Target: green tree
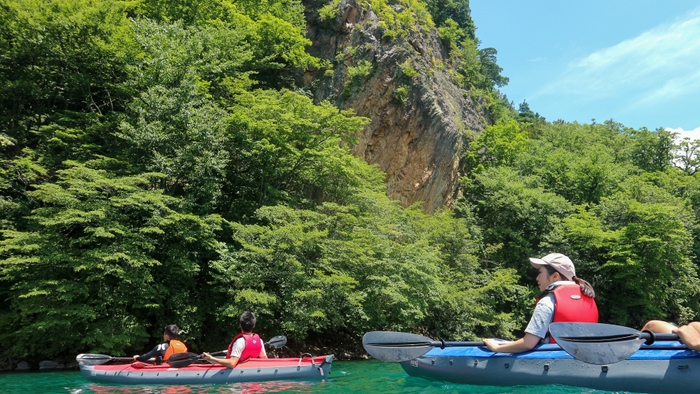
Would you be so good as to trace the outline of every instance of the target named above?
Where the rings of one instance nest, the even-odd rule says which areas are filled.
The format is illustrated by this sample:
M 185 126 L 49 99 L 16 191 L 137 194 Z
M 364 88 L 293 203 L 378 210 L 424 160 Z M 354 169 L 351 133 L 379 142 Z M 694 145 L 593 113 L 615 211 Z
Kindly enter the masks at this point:
M 0 49 L 4 55 L 0 59 L 0 129 L 16 143 L 16 149 L 12 154 L 18 153 L 25 145 L 37 145 L 37 130 L 42 126 L 60 122 L 64 117 L 75 118 L 71 113 L 81 112 L 101 116 L 113 110 L 122 108 L 129 93 L 122 83 L 126 79 L 125 65 L 133 54 L 132 39 L 121 2 L 107 0 L 90 2 L 75 0 L 20 0 L 0 3 Z
M 631 159 L 635 165 L 646 171 L 663 171 L 672 165 L 674 142 L 677 133 L 670 132 L 660 128 L 653 132 L 645 128 L 638 130 L 629 130 L 634 143 L 631 153 Z
M 562 219 L 572 212 L 573 206 L 561 196 L 537 186 L 536 177 L 522 177 L 509 167 L 489 168 L 477 174 L 472 182 L 463 177 L 464 193 L 483 230 L 484 244 L 494 246 L 486 258 L 497 263 L 516 269 L 524 277 L 532 277 L 532 271 L 526 263 L 528 258 L 536 255 L 555 239 L 562 226 Z
M 199 321 L 191 316 L 197 304 L 194 288 L 202 259 L 211 258 L 207 251 L 214 248 L 213 232 L 221 225 L 216 217 L 199 217 L 176 212 L 178 201 L 153 188 L 153 181 L 163 176 L 155 173 L 129 177 L 114 176 L 97 168 L 102 164 L 97 160 L 88 166 L 74 162 L 66 163 L 67 168 L 58 172 L 58 182 L 41 184 L 28 194 L 42 204 L 29 216 L 33 224 L 31 231 L 3 230 L 1 242 L 0 279 L 7 284 L 11 314 L 5 315 L 0 335 L 3 347 L 12 351 L 15 356 L 53 357 L 83 349 L 94 352 L 118 354 L 137 348 L 149 337 L 151 323 L 160 326 L 177 320 L 186 327 L 190 321 Z
M 633 178 L 622 184 L 622 191 L 615 195 L 603 199 L 599 205 L 590 210 L 581 209 L 577 214 L 565 220 L 567 237 L 573 249 L 578 250 L 587 264 L 597 272 L 596 289 L 600 295 L 601 319 L 622 325 L 641 326 L 649 319 L 666 319 L 677 322 L 683 322 L 692 319 L 698 309 L 697 296 L 700 286 L 697 274 L 697 267 L 691 260 L 692 232 L 696 225 L 695 218 L 682 201 L 671 196 L 661 189 L 638 178 Z
M 469 150 L 466 155 L 466 164 L 472 171 L 477 172 L 483 171 L 486 168 L 501 166 L 510 166 L 514 164 L 516 159 L 519 155 L 527 150 L 529 142 L 528 134 L 522 131 L 515 120 L 511 120 L 489 126 L 470 143 Z

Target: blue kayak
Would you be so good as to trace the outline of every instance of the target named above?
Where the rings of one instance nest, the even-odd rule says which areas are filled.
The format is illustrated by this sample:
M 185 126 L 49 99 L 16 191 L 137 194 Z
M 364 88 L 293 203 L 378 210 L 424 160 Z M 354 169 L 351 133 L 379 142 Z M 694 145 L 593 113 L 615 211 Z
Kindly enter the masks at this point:
M 458 347 L 434 348 L 422 356 L 408 361 L 401 362 L 402 367 L 411 376 L 434 380 L 466 384 L 500 386 L 561 384 L 601 390 L 655 393 L 700 393 L 700 353 L 688 349 L 677 341 L 658 341 L 652 345 L 644 346 L 627 359 L 620 362 L 603 365 L 588 364 L 575 359 L 555 344 L 541 345 L 529 352 L 517 354 L 501 353 L 494 353 L 483 347 Z

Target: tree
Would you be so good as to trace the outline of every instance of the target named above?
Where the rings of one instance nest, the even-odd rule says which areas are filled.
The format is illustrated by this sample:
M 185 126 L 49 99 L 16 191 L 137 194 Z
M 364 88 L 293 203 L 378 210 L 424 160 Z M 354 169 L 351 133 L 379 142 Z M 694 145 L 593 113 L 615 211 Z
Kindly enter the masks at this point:
M 688 175 L 694 175 L 700 167 L 700 141 L 696 140 L 692 140 L 686 136 L 678 145 L 677 144 L 674 156 L 673 165 L 681 170 Z
M 214 243 L 213 232 L 221 225 L 216 217 L 200 217 L 176 212 L 178 201 L 153 188 L 154 181 L 163 176 L 155 173 L 120 178 L 100 169 L 100 160 L 85 165 L 74 162 L 66 163 L 67 168 L 58 172 L 58 182 L 38 185 L 29 195 L 39 201 L 42 206 L 32 211 L 30 218 L 33 224 L 30 231 L 3 230 L 1 242 L 0 279 L 7 286 L 11 313 L 6 314 L 0 332 L 3 347 L 17 356 L 53 357 L 83 349 L 93 352 L 119 354 L 138 348 L 150 335 L 151 323 L 160 326 L 176 321 L 186 328 L 202 320 L 192 316 L 198 304 L 195 287 L 204 260 L 212 257 Z
M 600 205 L 588 210 L 582 209 L 575 215 L 565 220 L 566 236 L 570 241 L 572 249 L 578 250 L 586 264 L 596 272 L 595 286 L 598 294 L 602 295 L 600 305 L 602 319 L 619 324 L 638 326 L 651 319 L 666 319 L 676 322 L 683 322 L 693 318 L 698 306 L 696 294 L 700 291 L 700 282 L 697 276 L 697 266 L 691 261 L 692 229 L 696 226 L 694 216 L 683 203 L 657 187 L 637 178 L 632 178 L 623 184 L 623 191 L 602 200 Z
M 631 154 L 631 159 L 635 165 L 646 171 L 663 171 L 672 165 L 674 141 L 677 133 L 667 131 L 661 128 L 653 132 L 645 128 L 638 130 L 630 130 L 631 137 L 633 138 L 634 143 Z

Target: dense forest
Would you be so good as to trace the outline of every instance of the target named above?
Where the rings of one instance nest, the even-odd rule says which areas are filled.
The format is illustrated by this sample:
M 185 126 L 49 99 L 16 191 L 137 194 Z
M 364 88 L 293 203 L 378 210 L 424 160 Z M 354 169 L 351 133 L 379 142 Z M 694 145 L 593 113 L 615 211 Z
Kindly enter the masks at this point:
M 0 337 L 0 356 L 26 359 L 69 358 L 80 352 L 132 355 L 154 345 L 166 324 L 178 324 L 188 345 L 195 351 L 220 350 L 238 329 L 238 315 L 247 309 L 256 312 L 262 337 L 283 334 L 298 346 L 356 350 L 365 331 L 388 329 L 457 340 L 519 335 L 534 304 L 536 272 L 526 258 L 559 251 L 572 257 L 579 275 L 594 285 L 603 322 L 639 327 L 648 319 L 692 320 L 700 310 L 698 268 L 700 252 L 700 190 L 698 145 L 664 130 L 631 129 L 612 120 L 585 124 L 546 120 L 523 103 L 516 108 L 497 89 L 509 81 L 501 75 L 494 48 L 480 48 L 467 0 L 363 0 L 360 5 L 373 8 L 386 23 L 385 40 L 394 40 L 409 28 L 436 29 L 452 55 L 450 66 L 465 93 L 485 98 L 492 123 L 481 133 L 467 131 L 459 201 L 429 216 L 417 204 L 406 208 L 386 196 L 383 173 L 349 152 L 367 119 L 315 98 L 298 80 L 306 69 L 333 71 L 333 64 L 309 55 L 304 4 L 295 0 L 0 0 Z M 332 17 L 339 1 L 316 2 L 320 17 Z

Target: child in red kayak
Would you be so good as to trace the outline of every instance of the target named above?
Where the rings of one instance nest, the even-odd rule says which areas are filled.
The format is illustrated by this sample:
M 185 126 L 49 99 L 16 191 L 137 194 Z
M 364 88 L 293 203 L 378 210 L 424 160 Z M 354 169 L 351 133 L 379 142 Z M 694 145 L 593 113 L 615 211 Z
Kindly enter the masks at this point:
M 256 324 L 256 320 L 255 315 L 251 312 L 245 311 L 240 318 L 240 325 L 241 333 L 235 336 L 229 345 L 225 359 L 219 359 L 212 356 L 208 353 L 203 353 L 203 359 L 211 361 L 223 365 L 229 368 L 234 368 L 238 364 L 246 361 L 251 358 L 259 358 L 266 359 L 267 355 L 265 351 L 263 342 L 258 335 L 252 332 Z
M 178 340 L 179 328 L 173 324 L 165 327 L 163 334 L 164 343 L 158 345 L 146 354 L 140 356 L 135 354 L 133 357 L 134 361 L 146 362 L 151 358 L 155 358 L 155 364 L 159 365 L 168 360 L 171 355 L 177 353 L 185 353 L 188 351 L 186 346 L 182 342 Z

